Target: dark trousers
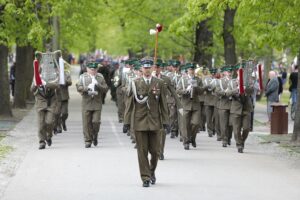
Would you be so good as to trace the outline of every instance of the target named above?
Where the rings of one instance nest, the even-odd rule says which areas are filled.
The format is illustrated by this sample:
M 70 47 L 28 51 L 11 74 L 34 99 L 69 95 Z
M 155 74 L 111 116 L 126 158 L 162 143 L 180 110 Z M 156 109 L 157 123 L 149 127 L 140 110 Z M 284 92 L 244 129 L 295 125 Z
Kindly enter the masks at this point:
M 152 174 L 155 173 L 155 169 L 156 169 L 160 151 L 161 141 L 161 134 L 160 130 L 156 130 L 158 131 L 135 131 L 136 140 L 137 148 L 138 160 L 140 172 L 140 174 L 142 181 L 149 180 Z M 148 157 L 148 153 L 150 153 L 151 157 L 149 163 Z

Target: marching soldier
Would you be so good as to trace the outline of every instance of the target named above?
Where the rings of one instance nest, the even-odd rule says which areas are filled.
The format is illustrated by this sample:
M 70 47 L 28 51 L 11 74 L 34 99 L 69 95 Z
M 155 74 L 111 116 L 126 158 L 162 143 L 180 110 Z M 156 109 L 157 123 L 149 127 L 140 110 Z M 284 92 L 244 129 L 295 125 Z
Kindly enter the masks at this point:
M 113 83 L 116 88 L 116 103 L 118 110 L 118 119 L 119 123 L 123 123 L 123 116 L 125 107 L 124 102 L 123 94 L 122 89 L 122 77 L 123 63 L 121 63 L 121 66 L 117 69 L 115 71 L 113 77 Z
M 211 87 L 207 87 L 209 88 L 205 88 L 205 92 L 204 103 L 206 115 L 207 128 L 208 136 L 211 137 L 215 134 L 215 130 L 214 113 L 214 107 L 216 103 L 216 98 Z M 208 76 L 212 78 L 211 74 L 210 76 L 209 74 Z
M 77 84 L 76 83 L 77 90 L 82 96 L 82 109 L 83 129 L 85 144 L 85 148 L 90 148 L 93 141 L 94 146 L 97 146 L 98 142 L 98 133 L 100 129 L 102 103 L 103 95 L 107 92 L 108 88 L 103 76 L 99 73 L 97 73 L 98 63 L 91 62 L 87 64 L 87 72 L 81 75 Z
M 238 89 L 239 88 L 230 88 L 228 95 L 232 96 L 232 101 L 230 109 L 230 115 L 233 127 L 234 137 L 236 142 L 236 146 L 238 150 L 239 153 L 243 153 L 244 148 L 246 139 L 247 139 L 250 129 L 250 117 L 251 113 L 253 110 L 253 105 L 251 100 L 251 96 L 254 90 L 252 85 L 251 87 L 246 88 L 244 94 L 239 94 Z
M 55 91 L 58 87 L 58 67 L 57 63 L 53 62 L 52 54 L 48 52 L 44 55 L 41 53 L 36 52 L 36 59 L 34 62 L 34 78 L 33 82 L 31 86 L 31 91 L 34 94 L 36 103 L 35 104 L 38 116 L 38 131 L 39 145 L 39 149 L 45 149 L 46 145 L 51 146 L 52 144 L 52 133 L 54 125 L 54 115 L 57 102 L 57 97 L 56 99 Z M 55 71 L 55 75 L 54 80 L 50 78 L 52 78 L 53 74 L 46 73 L 51 70 Z M 38 62 L 43 61 L 43 65 Z M 44 61 L 43 56 L 47 57 Z M 48 79 L 50 81 L 44 81 Z
M 180 100 L 177 94 L 175 95 L 168 96 L 167 101 L 169 110 L 170 126 L 171 136 L 169 137 L 173 138 L 178 137 L 179 134 L 180 124 L 182 120 L 181 119 L 181 115 L 178 115 L 178 110 L 179 110 L 177 106 L 180 104 Z M 168 77 L 170 77 L 171 81 L 171 82 L 176 92 L 176 87 L 181 77 L 181 75 L 179 71 L 180 61 L 175 60 L 171 60 L 170 59 L 169 64 L 171 67 L 172 72 L 168 73 Z M 179 103 L 178 101 L 179 99 Z
M 152 71 L 153 61 L 146 59 L 142 61 L 142 65 L 143 77 L 132 80 L 132 93 L 128 102 L 128 109 L 126 109 L 124 121 L 124 129 L 129 129 L 133 124 L 135 133 L 136 139 L 140 175 L 143 182 L 143 187 L 148 187 L 152 184 L 156 183 L 155 171 L 157 166 L 160 150 L 161 133 L 160 131 L 163 127 L 167 129 L 168 119 L 168 113 L 166 101 L 166 88 L 164 85 L 163 81 L 151 75 Z M 134 123 L 131 124 L 131 114 L 133 114 L 134 119 Z M 148 153 L 151 153 L 150 165 L 148 158 Z
M 230 78 L 230 69 L 224 67 L 223 72 L 223 76 L 220 80 L 219 83 L 219 87 L 217 87 L 216 93 L 217 93 L 220 99 L 219 101 L 219 105 L 218 109 L 219 115 L 220 128 L 221 136 L 223 141 L 222 143 L 223 147 L 226 147 L 231 144 L 231 136 L 232 132 L 230 124 L 230 113 L 231 101 L 227 88 L 229 84 Z
M 54 133 L 61 133 L 63 128 L 64 131 L 67 131 L 66 121 L 68 117 L 68 109 L 69 93 L 69 89 L 68 89 L 72 84 L 71 76 L 69 71 L 64 71 L 65 84 L 63 85 L 61 85 L 60 83 L 59 88 L 56 89 L 57 100 L 57 104 L 55 120 Z
M 184 148 L 185 150 L 189 150 L 189 144 L 190 142 L 195 149 L 196 145 L 196 136 L 199 128 L 200 116 L 200 109 L 199 94 L 203 93 L 202 84 L 202 80 L 195 76 L 195 70 L 196 65 L 193 63 L 189 63 L 185 65 L 188 70 L 187 76 L 183 76 L 180 80 L 177 85 L 177 92 L 181 97 L 181 103 L 183 107 L 183 117 L 185 122 L 184 127 L 187 130 L 183 132 L 183 136 Z
M 163 81 L 165 86 L 166 86 L 167 96 L 167 102 L 169 106 L 169 102 L 173 102 L 174 103 L 173 105 L 175 106 L 171 108 L 171 109 L 177 108 L 181 108 L 181 104 L 176 92 L 174 86 L 171 81 L 169 77 L 165 75 L 163 75 L 161 71 L 164 65 L 161 59 L 157 59 L 157 61 L 153 69 L 153 75 Z M 166 137 L 166 133 L 170 131 L 171 130 L 167 130 L 163 129 L 160 131 L 162 132 L 161 137 L 162 135 L 161 144 L 159 160 L 164 160 L 164 150 Z M 177 113 L 177 110 L 175 110 L 173 111 Z

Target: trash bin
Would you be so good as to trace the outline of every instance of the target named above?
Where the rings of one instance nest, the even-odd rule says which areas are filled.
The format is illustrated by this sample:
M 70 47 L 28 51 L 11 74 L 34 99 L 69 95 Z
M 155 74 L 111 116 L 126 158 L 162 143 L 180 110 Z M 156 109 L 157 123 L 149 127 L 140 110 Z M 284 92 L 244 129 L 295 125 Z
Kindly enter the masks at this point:
M 271 134 L 288 134 L 288 114 L 286 111 L 286 107 L 288 107 L 289 106 L 284 104 L 278 103 L 271 104 L 273 110 L 271 114 Z

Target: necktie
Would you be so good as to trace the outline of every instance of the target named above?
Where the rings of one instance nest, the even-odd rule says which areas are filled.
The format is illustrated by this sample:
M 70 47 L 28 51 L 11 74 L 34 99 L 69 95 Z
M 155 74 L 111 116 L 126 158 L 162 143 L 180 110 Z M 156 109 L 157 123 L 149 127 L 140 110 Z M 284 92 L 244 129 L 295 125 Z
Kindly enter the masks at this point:
M 147 80 L 147 85 L 150 85 L 150 80 Z

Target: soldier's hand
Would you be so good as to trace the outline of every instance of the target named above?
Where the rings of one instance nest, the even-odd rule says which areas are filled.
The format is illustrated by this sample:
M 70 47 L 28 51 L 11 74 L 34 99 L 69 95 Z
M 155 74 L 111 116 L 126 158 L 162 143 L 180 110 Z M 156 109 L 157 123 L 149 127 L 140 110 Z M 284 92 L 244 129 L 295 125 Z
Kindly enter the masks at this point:
M 123 133 L 127 133 L 128 132 L 130 128 L 130 124 L 124 124 L 123 127 Z
M 163 124 L 164 131 L 165 129 L 168 134 L 170 131 L 170 126 L 167 124 Z

